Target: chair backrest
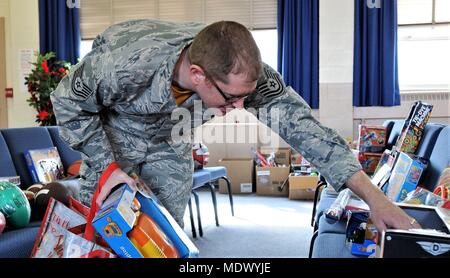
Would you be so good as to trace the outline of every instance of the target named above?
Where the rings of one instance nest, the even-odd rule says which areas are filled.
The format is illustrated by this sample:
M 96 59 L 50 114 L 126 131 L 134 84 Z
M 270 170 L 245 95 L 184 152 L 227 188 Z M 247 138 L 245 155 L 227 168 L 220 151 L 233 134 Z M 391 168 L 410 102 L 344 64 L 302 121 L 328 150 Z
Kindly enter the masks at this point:
M 439 135 L 441 131 L 445 126 L 446 125 L 434 123 L 429 123 L 425 125 L 425 126 L 422 137 L 415 154 L 426 159 L 429 159 L 430 157 L 436 142 L 436 140 Z
M 28 150 L 54 147 L 52 140 L 48 131 L 45 127 L 29 127 L 27 128 L 11 128 L 0 130 L 7 145 L 13 161 L 16 170 L 21 179 L 21 188 L 25 189 L 33 183 L 31 176 L 28 169 L 26 161 L 23 153 Z
M 7 145 L 3 137 L 0 132 L 0 177 L 4 177 L 17 176 L 17 172 L 16 172 L 12 158 Z
M 423 184 L 427 190 L 433 191 L 437 184 L 440 176 L 443 171 L 450 163 L 450 126 L 446 126 L 446 127 L 442 129 L 437 138 L 430 156 L 429 160 L 429 164 L 427 169 L 424 173 L 421 179 L 421 184 Z
M 386 148 L 388 149 L 392 149 L 392 148 L 395 144 L 402 130 L 405 120 L 393 120 L 393 124 L 388 136 L 387 137 Z
M 385 127 L 386 127 L 386 138 L 389 138 L 391 132 L 395 122 L 393 121 L 395 120 L 387 120 L 381 125 Z
M 59 135 L 59 127 L 57 126 L 50 126 L 52 127 L 47 127 L 54 145 L 56 146 L 60 155 L 62 163 L 63 163 L 64 169 L 68 169 L 68 168 L 74 161 L 82 159 L 81 158 L 81 153 L 72 149 Z

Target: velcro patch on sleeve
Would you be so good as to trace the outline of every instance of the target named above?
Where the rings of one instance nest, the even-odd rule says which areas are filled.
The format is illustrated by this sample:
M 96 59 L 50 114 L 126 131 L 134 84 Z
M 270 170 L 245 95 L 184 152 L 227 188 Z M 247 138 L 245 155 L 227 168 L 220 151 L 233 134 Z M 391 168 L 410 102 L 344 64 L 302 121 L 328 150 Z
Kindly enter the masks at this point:
M 264 77 L 265 77 L 259 85 L 258 83 L 257 91 L 261 94 L 268 98 L 273 98 L 278 96 L 282 94 L 285 88 L 285 85 L 283 81 L 279 75 L 269 69 L 265 67 L 264 70 Z
M 81 100 L 85 100 L 88 98 L 93 94 L 93 90 L 85 83 L 84 83 L 82 75 L 83 75 L 84 63 L 75 71 L 75 72 L 72 78 L 72 80 L 71 89 L 75 97 L 76 97 Z

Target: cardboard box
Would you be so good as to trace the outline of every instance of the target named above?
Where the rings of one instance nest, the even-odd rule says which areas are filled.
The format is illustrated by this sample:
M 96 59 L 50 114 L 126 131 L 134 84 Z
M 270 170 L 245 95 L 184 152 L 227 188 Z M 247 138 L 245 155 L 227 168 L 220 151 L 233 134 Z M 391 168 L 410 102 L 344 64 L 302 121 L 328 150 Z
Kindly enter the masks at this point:
M 227 158 L 219 160 L 218 165 L 223 166 L 227 168 L 227 172 L 228 178 L 231 184 L 232 194 L 253 193 L 253 175 L 254 163 L 252 159 L 244 158 L 238 159 L 240 158 Z M 228 193 L 226 182 L 223 180 L 219 180 L 219 193 Z
M 288 185 L 288 181 L 290 170 L 290 165 L 285 167 L 256 167 L 256 191 L 257 195 L 278 196 L 282 196 L 287 197 L 289 194 Z M 283 188 L 280 192 L 279 188 Z
M 363 125 L 359 125 L 359 130 L 358 149 L 360 152 L 377 153 L 381 153 L 384 151 L 386 144 L 386 127 L 380 126 Z
M 161 245 L 158 244 L 159 256 L 163 257 L 166 255 L 175 253 L 179 258 L 198 257 L 198 250 L 181 228 L 165 208 L 161 205 L 153 194 L 145 189 L 133 187 L 123 183 L 119 188 L 114 191 L 105 201 L 97 214 L 93 220 L 93 226 L 96 230 L 120 258 L 144 258 L 147 250 L 155 250 L 156 248 L 148 248 L 147 242 L 159 242 L 155 239 L 162 237 L 165 244 Z M 152 220 L 155 233 L 146 232 L 138 234 L 141 237 L 133 239 L 129 234 L 134 232 L 136 227 L 137 215 L 135 211 L 139 208 L 137 201 L 140 205 L 140 214 L 139 218 L 144 214 Z M 170 250 L 176 250 L 170 253 L 169 249 L 160 248 L 170 244 Z
M 273 152 L 275 152 L 275 161 L 277 165 L 283 165 L 287 166 L 290 165 L 291 161 L 291 149 L 289 148 L 261 148 L 260 150 L 261 154 L 265 156 L 266 157 L 272 153 Z
M 377 166 L 378 165 L 381 158 L 382 154 L 376 153 L 367 153 L 359 152 L 358 159 L 362 167 L 364 172 L 369 175 L 371 175 L 374 173 Z
M 386 194 L 389 199 L 394 202 L 400 202 L 406 198 L 407 193 L 411 192 L 416 188 L 421 176 L 427 165 L 427 162 L 422 159 L 418 157 L 411 157 L 405 153 L 400 153 L 393 169 L 386 188 Z
M 289 199 L 293 199 L 308 200 L 314 199 L 314 196 L 318 181 L 319 180 L 317 176 L 295 176 L 292 172 L 289 176 Z

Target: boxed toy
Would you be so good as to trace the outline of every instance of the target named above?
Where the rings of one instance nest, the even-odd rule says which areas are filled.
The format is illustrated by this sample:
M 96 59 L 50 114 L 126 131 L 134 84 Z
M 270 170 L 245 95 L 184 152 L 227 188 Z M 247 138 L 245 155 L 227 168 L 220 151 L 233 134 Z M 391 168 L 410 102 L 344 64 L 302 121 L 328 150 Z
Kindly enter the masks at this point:
M 139 188 L 132 187 L 126 184 L 121 184 L 105 201 L 93 221 L 93 225 L 96 230 L 103 238 L 119 257 L 130 258 L 141 258 L 145 257 L 162 258 L 186 258 L 198 256 L 198 250 L 169 213 L 158 201 L 154 195 L 143 187 Z
M 369 175 L 371 175 L 374 173 L 377 166 L 378 165 L 381 158 L 382 154 L 376 153 L 367 153 L 359 152 L 358 157 L 358 159 L 362 167 L 364 172 Z
M 439 207 L 433 207 L 421 205 L 410 205 L 398 204 L 407 214 L 415 219 L 421 225 L 422 229 L 398 230 L 388 229 L 382 233 L 381 242 L 381 256 L 385 258 L 417 258 L 421 257 L 438 258 L 450 258 L 450 236 L 449 232 L 450 226 L 450 210 Z
M 399 202 L 405 199 L 408 193 L 412 191 L 416 188 L 421 176 L 427 165 L 427 161 L 422 158 L 415 156 L 412 158 L 405 153 L 400 153 L 393 169 L 387 185 L 385 187 L 385 192 L 387 196 L 390 200 L 395 202 Z
M 433 108 L 433 105 L 419 101 L 415 102 L 410 111 L 409 115 L 406 119 L 400 135 L 394 147 L 398 152 L 403 152 L 411 154 L 415 153 L 422 137 L 423 130 L 431 115 L 431 112 Z
M 390 150 L 385 150 L 382 154 L 379 161 L 377 166 L 374 172 L 374 174 L 378 174 L 377 173 L 380 168 L 386 164 L 390 166 L 391 168 L 394 166 L 398 152 L 394 152 Z
M 361 152 L 376 153 L 380 153 L 384 151 L 386 144 L 386 127 L 381 126 L 359 125 L 359 129 L 358 150 Z
M 25 159 L 31 176 L 34 183 L 47 183 L 58 180 L 64 178 L 64 169 L 58 151 L 56 147 L 52 147 L 48 148 L 32 150 L 29 150 L 24 153 Z

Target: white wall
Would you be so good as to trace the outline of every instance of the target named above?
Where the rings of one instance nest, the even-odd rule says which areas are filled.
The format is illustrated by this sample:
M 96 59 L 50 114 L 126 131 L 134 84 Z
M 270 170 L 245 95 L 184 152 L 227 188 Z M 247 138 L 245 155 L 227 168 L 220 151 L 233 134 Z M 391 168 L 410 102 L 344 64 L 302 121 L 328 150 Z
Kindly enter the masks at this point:
M 320 23 L 319 37 L 320 61 L 320 102 L 319 119 L 325 125 L 335 129 L 345 138 L 351 137 L 356 138 L 357 128 L 359 123 L 372 124 L 381 124 L 387 119 L 403 119 L 407 116 L 414 101 L 421 100 L 435 105 L 429 122 L 450 124 L 450 102 L 448 92 L 430 94 L 424 93 L 417 93 L 409 95 L 402 94 L 401 106 L 387 107 L 353 107 L 352 101 L 353 87 L 353 62 L 354 0 L 320 0 Z
M 353 133 L 352 85 L 353 79 L 353 48 L 354 0 L 320 0 L 319 7 L 319 81 L 320 98 L 319 115 L 320 122 L 326 126 L 336 129 L 344 138 L 351 137 Z
M 0 0 L 0 17 L 4 17 L 6 22 L 6 62 L 7 76 L 6 85 L 14 89 L 14 98 L 8 100 L 8 127 L 24 127 L 38 125 L 34 122 L 36 113 L 28 104 L 26 100 L 29 96 L 28 92 L 21 91 L 21 87 L 23 81 L 20 74 L 20 59 L 19 54 L 21 49 L 32 49 L 38 52 L 39 46 L 38 6 L 38 0 Z

